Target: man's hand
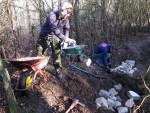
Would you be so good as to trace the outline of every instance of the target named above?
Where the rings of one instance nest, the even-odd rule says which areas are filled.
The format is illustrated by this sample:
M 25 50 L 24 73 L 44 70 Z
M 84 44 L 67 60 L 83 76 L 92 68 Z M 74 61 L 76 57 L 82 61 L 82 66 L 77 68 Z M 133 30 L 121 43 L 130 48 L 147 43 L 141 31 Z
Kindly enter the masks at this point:
M 65 41 L 65 43 L 68 43 L 68 46 L 72 46 L 76 45 L 76 41 L 75 40 L 70 38 L 66 38 Z

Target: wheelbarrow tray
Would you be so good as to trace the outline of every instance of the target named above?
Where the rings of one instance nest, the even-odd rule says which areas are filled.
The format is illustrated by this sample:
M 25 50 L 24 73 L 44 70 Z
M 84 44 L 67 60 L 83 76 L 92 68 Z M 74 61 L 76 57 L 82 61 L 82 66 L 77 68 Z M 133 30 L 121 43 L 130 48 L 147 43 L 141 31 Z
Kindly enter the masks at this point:
M 85 47 L 88 45 L 77 45 L 73 47 L 68 47 L 63 49 L 63 50 L 65 53 L 66 54 L 71 54 L 69 55 L 74 54 L 83 54 L 85 51 Z
M 48 62 L 49 58 L 49 57 L 44 56 L 42 57 L 27 57 L 12 59 L 8 60 L 12 65 L 20 69 L 27 68 L 31 68 L 35 70 L 39 70 L 34 68 L 45 68 L 43 67 L 46 66 Z M 41 66 L 42 64 L 42 67 Z M 39 66 L 41 67 L 38 67 Z

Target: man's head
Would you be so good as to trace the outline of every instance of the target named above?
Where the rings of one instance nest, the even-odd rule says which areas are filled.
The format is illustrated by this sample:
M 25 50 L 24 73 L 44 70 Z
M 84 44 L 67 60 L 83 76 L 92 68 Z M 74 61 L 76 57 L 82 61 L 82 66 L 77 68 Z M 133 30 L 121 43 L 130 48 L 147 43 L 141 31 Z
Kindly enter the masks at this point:
M 62 8 L 62 15 L 66 18 L 70 16 L 73 10 L 73 8 L 72 4 L 71 4 L 67 2 L 66 2 L 62 5 L 61 10 Z

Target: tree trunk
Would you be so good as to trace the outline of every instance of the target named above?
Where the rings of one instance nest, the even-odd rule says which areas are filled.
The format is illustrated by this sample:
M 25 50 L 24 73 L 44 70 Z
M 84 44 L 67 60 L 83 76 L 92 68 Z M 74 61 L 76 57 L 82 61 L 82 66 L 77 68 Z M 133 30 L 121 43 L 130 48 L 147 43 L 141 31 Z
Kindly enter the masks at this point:
M 10 76 L 8 72 L 6 66 L 5 68 L 5 64 L 1 58 L 0 59 L 0 74 L 1 72 L 0 76 L 2 76 L 3 80 L 4 87 L 7 99 L 9 109 L 9 113 L 21 113 L 21 111 L 16 101 L 16 99 L 14 95 L 13 89 L 11 87 L 11 81 Z
M 78 1 L 75 1 L 73 14 L 75 15 L 73 16 L 74 18 L 73 17 L 74 21 L 75 29 L 76 39 L 77 41 L 81 41 L 79 40 L 80 38 L 79 30 L 78 26 L 79 22 L 78 17 L 78 6 L 77 5 Z

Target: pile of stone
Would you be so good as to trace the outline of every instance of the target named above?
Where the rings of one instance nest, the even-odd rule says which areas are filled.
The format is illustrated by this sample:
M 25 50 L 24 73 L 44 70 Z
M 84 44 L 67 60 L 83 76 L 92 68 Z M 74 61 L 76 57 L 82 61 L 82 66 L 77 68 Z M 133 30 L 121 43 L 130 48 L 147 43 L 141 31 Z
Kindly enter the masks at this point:
M 137 69 L 135 66 L 135 61 L 133 60 L 127 60 L 124 62 L 122 62 L 122 64 L 115 68 L 111 69 L 111 72 L 115 72 L 121 74 L 126 74 L 130 76 L 133 76 L 134 72 L 138 70 Z
M 112 111 L 115 112 L 117 111 L 119 113 L 128 113 L 130 107 L 131 109 L 135 104 L 134 100 L 139 100 L 140 98 L 140 96 L 136 93 L 133 91 L 128 91 L 127 95 L 128 95 L 129 98 L 124 104 L 123 101 L 119 95 L 119 93 L 122 89 L 123 88 L 121 84 L 116 84 L 118 85 L 114 85 L 114 87 L 108 90 L 105 90 L 103 89 L 99 91 L 99 96 L 101 97 L 98 97 L 95 101 L 97 109 L 101 107 Z

